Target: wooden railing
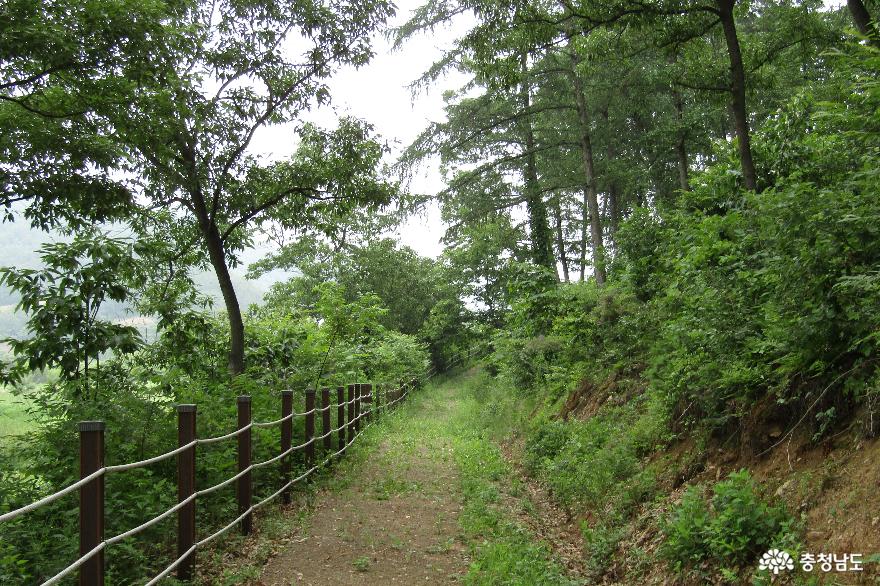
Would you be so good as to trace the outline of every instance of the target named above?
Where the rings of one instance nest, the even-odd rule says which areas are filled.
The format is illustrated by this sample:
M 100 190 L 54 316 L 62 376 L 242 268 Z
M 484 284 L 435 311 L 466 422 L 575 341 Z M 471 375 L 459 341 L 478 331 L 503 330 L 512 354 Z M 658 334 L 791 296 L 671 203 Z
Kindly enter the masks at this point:
M 305 391 L 305 411 L 300 413 L 293 412 L 293 390 L 280 392 L 281 417 L 275 421 L 253 422 L 251 416 L 251 397 L 237 397 L 237 429 L 222 436 L 199 438 L 196 433 L 197 406 L 193 404 L 177 404 L 178 445 L 176 449 L 142 461 L 108 466 L 104 466 L 104 444 L 105 422 L 87 421 L 78 424 L 80 452 L 80 480 L 67 487 L 28 505 L 0 515 L 0 523 L 14 519 L 57 500 L 75 491 L 79 490 L 79 558 L 44 582 L 42 586 L 54 585 L 78 569 L 80 586 L 102 586 L 104 582 L 104 552 L 109 546 L 131 537 L 176 514 L 177 518 L 177 558 L 145 584 L 151 586 L 176 571 L 177 579 L 187 581 L 193 579 L 196 551 L 238 526 L 244 536 L 252 532 L 254 511 L 279 497 L 282 503 L 290 503 L 290 488 L 344 453 L 374 419 L 392 409 L 423 381 L 437 375 L 433 366 L 426 374 L 393 388 L 374 389 L 370 383 L 351 384 L 335 388 L 335 403 L 331 403 L 331 388 L 321 388 L 320 407 L 316 406 L 316 390 Z M 109 538 L 104 535 L 105 477 L 109 474 L 140 468 L 172 458 L 177 458 L 178 504 L 141 524 Z M 205 489 L 196 489 L 197 446 L 233 440 L 237 440 L 237 474 Z M 236 484 L 237 517 L 215 532 L 197 541 L 196 500 L 232 484 Z M 252 429 L 280 427 L 280 452 L 272 458 L 256 463 L 252 462 Z M 252 471 L 277 463 L 281 474 L 280 488 L 254 504 Z M 292 454 L 298 451 L 304 452 L 306 471 L 292 478 Z M 303 443 L 292 445 L 294 418 L 305 418 Z M 447 368 L 463 362 L 481 351 L 477 348 L 454 358 Z M 315 436 L 315 418 L 320 413 L 323 435 Z M 319 443 L 326 457 L 316 462 L 316 447 Z M 331 429 L 331 411 L 335 406 L 337 427 Z M 336 437 L 336 451 L 333 447 L 334 433 Z
M 220 436 L 199 439 L 196 434 L 197 405 L 177 404 L 178 432 L 178 448 L 142 461 L 110 466 L 104 466 L 104 421 L 79 422 L 80 481 L 26 506 L 0 515 L 0 523 L 11 520 L 57 500 L 74 491 L 79 490 L 79 558 L 44 582 L 43 586 L 53 585 L 78 569 L 80 585 L 99 586 L 104 584 L 104 552 L 109 546 L 135 535 L 176 514 L 177 518 L 177 558 L 146 584 L 152 586 L 175 571 L 179 580 L 193 579 L 196 551 L 238 526 L 244 536 L 252 532 L 254 511 L 281 496 L 281 503 L 290 503 L 290 488 L 344 453 L 376 416 L 387 412 L 405 398 L 418 381 L 414 379 L 398 387 L 375 393 L 371 384 L 354 384 L 336 388 L 335 404 L 330 401 L 331 389 L 323 388 L 320 394 L 321 407 L 316 406 L 316 390 L 305 391 L 305 412 L 293 412 L 293 391 L 280 392 L 281 417 L 275 421 L 255 422 L 251 420 L 251 397 L 237 397 L 238 424 L 236 430 Z M 107 475 L 150 465 L 173 457 L 177 458 L 178 504 L 138 526 L 109 538 L 104 536 L 104 482 Z M 196 490 L 197 446 L 233 440 L 237 440 L 237 474 L 207 488 Z M 236 485 L 238 516 L 216 532 L 197 541 L 196 500 L 232 484 Z M 259 462 L 252 462 L 252 429 L 279 427 L 280 452 L 272 458 Z M 282 485 L 271 494 L 253 503 L 252 471 L 278 463 Z M 305 454 L 306 471 L 292 478 L 292 455 L 299 450 Z M 292 446 L 294 418 L 304 418 L 304 442 Z M 322 435 L 316 437 L 315 426 L 316 415 L 320 415 Z M 337 427 L 331 428 L 331 411 L 335 407 L 337 414 Z M 316 448 L 320 444 L 326 457 L 316 462 Z

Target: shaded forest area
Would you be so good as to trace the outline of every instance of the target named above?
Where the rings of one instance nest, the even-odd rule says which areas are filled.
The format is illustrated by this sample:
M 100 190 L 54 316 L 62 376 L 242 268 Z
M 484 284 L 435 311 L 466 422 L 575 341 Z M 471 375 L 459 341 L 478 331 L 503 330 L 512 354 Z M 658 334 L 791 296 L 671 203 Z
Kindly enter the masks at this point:
M 416 9 L 402 26 L 386 30 L 396 8 L 389 2 L 232 0 L 10 2 L 0 11 L 0 198 L 4 219 L 64 236 L 39 248 L 40 268 L 4 267 L 0 279 L 27 318 L 24 335 L 4 341 L 11 355 L 2 365 L 2 382 L 30 404 L 30 431 L 0 442 L 0 511 L 16 509 L 76 480 L 76 445 L 69 440 L 77 420 L 107 421 L 107 464 L 137 460 L 174 448 L 173 405 L 199 403 L 200 436 L 229 431 L 235 395 L 253 395 L 255 419 L 272 419 L 277 390 L 343 385 L 356 379 L 391 385 L 431 366 L 442 369 L 461 351 L 490 342 L 481 382 L 485 433 L 510 440 L 523 465 L 571 516 L 591 582 L 769 582 L 756 563 L 765 550 L 861 552 L 872 571 L 880 560 L 875 505 L 880 313 L 880 36 L 876 1 L 856 0 L 835 8 L 817 1 L 639 0 L 532 2 L 436 1 Z M 431 123 L 392 166 L 381 129 L 349 116 L 327 129 L 303 121 L 302 113 L 331 102 L 327 81 L 342 67 L 369 67 L 374 35 L 386 31 L 401 51 L 410 39 L 465 18 L 469 29 L 413 88 L 437 86 L 453 70 L 471 81 L 446 95 L 445 120 Z M 4 525 L 0 542 L 0 583 L 35 583 L 76 559 L 76 514 L 71 502 L 62 501 Z M 171 461 L 108 480 L 108 534 L 134 527 L 175 504 L 174 468 Z M 170 520 L 108 550 L 108 576 L 117 583 L 139 583 L 163 567 L 173 548 Z M 446 228 L 443 255 L 426 259 L 384 234 L 430 204 L 440 206 Z M 260 304 L 244 307 L 230 272 L 258 240 L 272 242 L 275 252 L 247 268 L 253 277 L 282 268 L 298 275 L 275 285 Z M 438 155 L 446 181 L 439 194 L 410 194 L 406 179 Z M 253 144 L 263 129 L 287 124 L 290 150 L 277 160 L 254 155 Z M 208 485 L 233 473 L 232 446 L 200 460 L 197 484 Z M 156 339 L 147 341 L 136 326 L 100 313 L 108 303 L 123 304 L 156 322 Z M 216 275 L 224 310 L 215 314 L 193 277 L 205 269 Z M 209 529 L 231 516 L 235 503 L 218 498 L 198 505 Z M 831 498 L 851 503 L 845 514 L 831 510 Z M 269 476 L 255 478 L 257 491 L 273 485 Z

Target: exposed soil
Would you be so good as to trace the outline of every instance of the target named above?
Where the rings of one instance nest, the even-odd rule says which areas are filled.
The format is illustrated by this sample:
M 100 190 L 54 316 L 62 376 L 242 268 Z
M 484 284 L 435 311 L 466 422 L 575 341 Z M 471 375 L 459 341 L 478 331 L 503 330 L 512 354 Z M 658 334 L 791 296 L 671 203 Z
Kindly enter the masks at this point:
M 556 418 L 566 421 L 570 418 L 577 419 L 586 419 L 595 415 L 610 398 L 616 389 L 616 374 L 613 374 L 599 386 L 587 379 L 583 379 L 576 390 L 569 394 L 559 413 Z
M 866 439 L 859 426 L 858 414 L 852 418 L 852 424 L 815 445 L 810 439 L 811 432 L 805 425 L 786 433 L 789 426 L 769 406 L 746 420 L 738 430 L 741 442 L 718 442 L 706 449 L 697 450 L 693 438 L 688 437 L 649 457 L 646 462 L 662 471 L 658 480 L 665 498 L 643 504 L 633 520 L 629 522 L 612 560 L 598 581 L 603 584 L 699 584 L 710 583 L 693 575 L 675 575 L 658 555 L 662 539 L 659 529 L 660 521 L 678 501 L 687 486 L 696 483 L 714 484 L 736 470 L 747 468 L 762 486 L 766 497 L 784 502 L 792 516 L 802 519 L 804 551 L 812 553 L 861 553 L 864 572 L 834 573 L 815 577 L 822 584 L 880 584 L 880 499 L 880 439 Z M 580 521 L 558 511 L 539 484 L 526 479 L 531 499 L 537 506 L 539 519 L 531 519 L 530 528 L 549 543 L 572 572 L 582 575 Z M 569 394 L 556 417 L 563 420 L 589 419 L 620 394 L 621 380 L 612 375 L 599 384 L 584 380 Z M 513 444 L 504 450 L 515 462 L 517 450 Z M 782 584 L 795 583 L 780 576 L 773 582 Z M 640 551 L 640 560 L 631 559 L 630 552 Z
M 781 446 L 766 459 L 753 465 L 752 470 L 756 477 L 771 486 L 776 485 L 775 496 L 786 502 L 790 510 L 803 514 L 805 518 L 805 545 L 809 552 L 862 553 L 864 558 L 880 552 L 880 501 L 876 498 L 880 490 L 880 441 L 861 438 L 858 433 L 847 433 L 833 438 L 819 446 Z M 880 574 L 877 564 L 868 564 L 865 572 L 843 583 L 874 583 Z
M 455 465 L 448 456 L 451 448 L 440 440 L 430 438 L 413 452 L 394 450 L 391 454 L 387 443 L 373 454 L 350 485 L 339 490 L 325 490 L 318 497 L 319 504 L 311 514 L 311 526 L 291 538 L 289 546 L 267 564 L 258 583 L 266 586 L 293 585 L 453 584 L 466 572 L 469 564 L 466 548 L 458 537 L 459 492 Z

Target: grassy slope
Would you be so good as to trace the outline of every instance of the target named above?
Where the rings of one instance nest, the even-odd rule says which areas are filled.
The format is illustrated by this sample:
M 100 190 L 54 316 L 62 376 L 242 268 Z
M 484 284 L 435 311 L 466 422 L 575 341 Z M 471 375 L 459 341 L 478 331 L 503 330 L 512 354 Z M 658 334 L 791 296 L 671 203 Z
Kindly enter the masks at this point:
M 818 445 L 810 443 L 809 434 L 800 434 L 761 457 L 708 437 L 671 434 L 646 393 L 632 381 L 583 383 L 578 390 L 547 405 L 534 393 L 513 393 L 500 379 L 486 379 L 487 408 L 496 412 L 501 431 L 526 438 L 521 457 L 529 473 L 563 505 L 582 530 L 579 542 L 592 584 L 770 584 L 768 573 L 757 571 L 757 557 L 769 547 L 779 544 L 793 553 L 863 553 L 864 572 L 813 574 L 797 571 L 775 584 L 880 584 L 880 502 L 868 495 L 875 492 L 880 474 L 880 439 L 865 439 L 856 425 L 845 429 Z M 756 484 L 755 502 L 785 507 L 793 524 L 780 536 L 750 535 L 772 541 L 769 545 L 757 545 L 740 560 L 722 559 L 711 554 L 707 560 L 675 569 L 675 559 L 664 559 L 664 521 L 678 506 L 687 487 L 698 487 L 708 499 L 733 471 L 748 469 Z M 564 404 L 578 405 L 564 422 L 557 417 Z M 724 531 L 714 537 L 728 541 Z
M 497 442 L 510 420 L 489 401 L 487 381 L 482 371 L 473 370 L 442 384 L 428 401 L 453 401 L 456 407 L 451 423 L 444 431 L 451 434 L 455 448 L 455 459 L 461 473 L 461 488 L 465 506 L 460 521 L 466 538 L 474 550 L 475 560 L 464 583 L 484 585 L 505 584 L 522 584 L 556 586 L 576 583 L 566 577 L 551 556 L 546 544 L 536 542 L 530 532 L 512 516 L 511 511 L 519 507 L 529 508 L 530 504 L 508 463 L 504 460 Z
M 22 397 L 13 395 L 6 387 L 0 385 L 0 442 L 6 436 L 21 434 L 30 430 L 31 426 L 30 417 L 26 410 L 28 406 L 27 400 Z

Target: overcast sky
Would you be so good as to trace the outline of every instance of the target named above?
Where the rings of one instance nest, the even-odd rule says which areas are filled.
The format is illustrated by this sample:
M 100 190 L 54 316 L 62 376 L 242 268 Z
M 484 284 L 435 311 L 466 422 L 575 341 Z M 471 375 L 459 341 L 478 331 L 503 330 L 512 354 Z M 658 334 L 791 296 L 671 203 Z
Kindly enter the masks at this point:
M 421 76 L 468 27 L 467 20 L 461 19 L 446 27 L 440 27 L 430 35 L 421 35 L 407 42 L 402 49 L 392 53 L 390 44 L 381 33 L 374 36 L 374 58 L 369 64 L 359 69 L 348 67 L 338 72 L 329 82 L 332 105 L 308 113 L 302 118 L 328 128 L 335 127 L 337 117 L 348 115 L 363 119 L 372 124 L 377 132 L 393 149 L 392 163 L 400 151 L 412 142 L 430 122 L 444 119 L 442 94 L 446 89 L 458 89 L 467 80 L 463 74 L 453 72 L 430 88 L 413 96 L 408 84 Z M 444 232 L 438 208 L 431 205 L 425 217 L 414 217 L 399 229 L 399 240 L 421 254 L 436 257 L 443 249 L 439 241 Z M 253 151 L 273 157 L 288 156 L 292 149 L 289 130 L 281 126 L 264 130 L 258 137 Z M 413 193 L 435 194 L 444 187 L 436 162 L 424 167 L 409 187 Z M 398 0 L 397 16 L 389 23 L 391 27 L 403 24 L 424 0 Z

